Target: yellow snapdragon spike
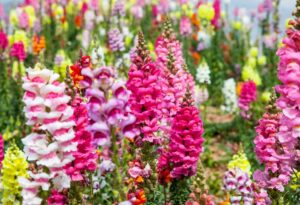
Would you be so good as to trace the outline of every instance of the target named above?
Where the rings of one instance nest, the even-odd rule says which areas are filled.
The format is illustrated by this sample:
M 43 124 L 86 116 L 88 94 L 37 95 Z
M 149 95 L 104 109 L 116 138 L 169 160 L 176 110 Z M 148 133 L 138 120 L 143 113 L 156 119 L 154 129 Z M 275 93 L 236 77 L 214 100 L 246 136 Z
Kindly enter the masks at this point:
M 199 6 L 198 11 L 199 18 L 202 19 L 209 21 L 211 21 L 214 17 L 215 13 L 213 8 L 211 4 L 203 4 Z
M 14 24 L 15 26 L 19 24 L 18 16 L 17 15 L 16 10 L 11 10 L 9 14 L 9 20 L 13 26 Z
M 10 205 L 10 204 L 14 205 L 18 203 L 17 197 L 18 199 L 20 196 L 21 191 L 21 187 L 18 182 L 18 177 L 28 177 L 27 172 L 28 164 L 26 160 L 23 152 L 13 143 L 7 150 L 5 154 L 5 157 L 3 161 L 3 166 L 1 171 L 2 175 L 3 194 L 2 199 L 2 203 L 6 205 Z
M 233 21 L 232 24 L 233 29 L 237 30 L 241 30 L 242 28 L 242 23 L 239 21 Z
M 257 70 L 255 69 L 257 68 L 254 68 L 248 65 L 245 65 L 243 68 L 242 73 L 242 77 L 243 81 L 247 81 L 250 80 L 254 81 L 257 86 L 261 85 L 262 81 L 260 76 Z
M 250 163 L 247 158 L 245 154 L 246 153 L 241 152 L 236 155 L 234 155 L 232 160 L 228 163 L 228 169 L 240 168 L 243 171 L 247 173 L 248 173 L 249 176 L 251 176 L 251 167 Z
M 258 59 L 258 65 L 262 66 L 266 64 L 267 60 L 266 56 L 260 56 Z
M 266 103 L 270 101 L 271 97 L 271 92 L 266 91 L 262 93 L 261 97 L 262 101 Z
M 249 52 L 250 56 L 250 57 L 254 57 L 254 58 L 258 56 L 258 52 L 259 52 L 257 47 L 251 47 Z

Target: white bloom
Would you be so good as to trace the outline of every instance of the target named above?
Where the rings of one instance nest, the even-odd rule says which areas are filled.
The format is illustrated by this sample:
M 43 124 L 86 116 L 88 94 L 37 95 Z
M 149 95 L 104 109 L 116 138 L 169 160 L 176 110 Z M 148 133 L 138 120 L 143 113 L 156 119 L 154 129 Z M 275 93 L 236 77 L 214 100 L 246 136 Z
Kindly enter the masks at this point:
M 203 103 L 208 100 L 209 95 L 208 91 L 206 87 L 195 86 L 195 101 L 197 105 L 199 105 Z
M 53 179 L 54 190 L 55 189 L 57 189 L 59 191 L 63 190 L 65 188 L 70 188 L 70 184 L 71 180 L 70 177 L 63 172 L 59 172 L 58 175 L 56 175 Z
M 197 72 L 196 77 L 197 81 L 201 84 L 209 84 L 211 83 L 210 78 L 210 71 L 209 67 L 206 62 L 202 62 L 197 69 Z
M 237 110 L 238 106 L 237 104 L 238 104 L 237 96 L 236 91 L 236 84 L 233 78 L 230 78 L 224 82 L 224 87 L 222 88 L 222 92 L 224 96 L 225 103 L 224 104 L 221 108 L 223 111 L 231 113 Z
M 92 51 L 91 55 L 91 59 L 93 64 L 98 64 L 102 65 L 106 64 L 104 62 L 104 52 L 102 47 L 100 45 L 98 48 L 94 48 Z
M 100 169 L 100 173 L 108 172 L 112 172 L 115 168 L 115 164 L 110 160 L 103 160 L 100 165 L 99 167 Z

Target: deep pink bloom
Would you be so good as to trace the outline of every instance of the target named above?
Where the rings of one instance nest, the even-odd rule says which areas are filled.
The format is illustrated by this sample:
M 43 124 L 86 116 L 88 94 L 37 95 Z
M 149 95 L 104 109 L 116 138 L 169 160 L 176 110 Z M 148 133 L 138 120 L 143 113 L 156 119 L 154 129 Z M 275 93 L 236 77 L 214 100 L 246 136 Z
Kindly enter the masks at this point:
M 211 22 L 212 24 L 215 28 L 219 28 L 221 25 L 221 0 L 214 0 L 213 5 L 213 6 L 215 13 L 214 17 Z
M 13 57 L 17 58 L 20 61 L 24 61 L 26 57 L 26 54 L 23 42 L 19 41 L 21 42 L 15 42 L 12 47 L 10 51 L 10 55 Z
M 52 189 L 51 194 L 48 198 L 47 201 L 48 205 L 63 205 L 67 204 L 67 197 L 63 194 L 57 191 L 58 190 L 53 190 Z
M 250 114 L 248 112 L 250 109 L 250 104 L 256 100 L 257 95 L 257 91 L 256 84 L 252 81 L 248 81 L 243 83 L 242 84 L 241 90 L 238 102 L 238 105 L 241 111 L 241 116 L 245 118 L 245 119 L 249 119 L 250 118 Z
M 97 159 L 98 157 L 96 153 L 95 149 L 93 145 L 93 135 L 87 130 L 89 123 L 88 119 L 88 115 L 86 105 L 78 96 L 73 102 L 74 116 L 74 120 L 76 125 L 75 128 L 75 137 L 74 141 L 78 143 L 77 147 L 77 151 L 73 152 L 74 161 L 70 164 L 65 167 L 66 173 L 71 176 L 72 181 L 80 181 L 84 180 L 84 174 L 87 170 L 91 172 L 96 170 L 97 166 Z
M 2 167 L 2 162 L 4 158 L 4 150 L 5 152 L 4 147 L 4 141 L 2 136 L 0 133 L 0 171 Z
M 138 55 L 134 55 L 133 61 L 130 67 L 128 75 L 128 80 L 126 86 L 131 92 L 129 102 L 132 113 L 136 118 L 134 125 L 134 127 L 138 129 L 138 131 L 134 137 L 135 143 L 139 146 L 141 146 L 143 142 L 148 142 L 156 144 L 160 144 L 160 139 L 154 134 L 159 130 L 158 121 L 161 116 L 161 114 L 158 108 L 160 104 L 161 100 L 162 91 L 161 90 L 161 85 L 158 79 L 161 71 L 156 63 L 152 62 L 152 59 L 148 56 L 144 59 Z
M 160 157 L 158 165 L 158 171 L 163 171 L 164 167 L 167 163 L 170 163 L 169 166 L 171 168 L 170 173 L 171 178 L 179 179 L 192 176 L 196 174 L 197 164 L 199 157 L 199 155 L 202 151 L 202 145 L 204 140 L 202 137 L 203 132 L 203 128 L 202 121 L 199 116 L 199 112 L 197 108 L 189 104 L 186 104 L 181 107 L 174 118 L 172 125 L 169 147 L 167 155 L 164 154 Z
M 191 34 L 192 32 L 192 25 L 189 18 L 187 16 L 183 16 L 180 21 L 180 34 L 184 36 L 187 36 Z
M 0 32 L 0 47 L 1 49 L 5 49 L 8 45 L 8 39 L 6 33 L 4 33 L 1 29 Z

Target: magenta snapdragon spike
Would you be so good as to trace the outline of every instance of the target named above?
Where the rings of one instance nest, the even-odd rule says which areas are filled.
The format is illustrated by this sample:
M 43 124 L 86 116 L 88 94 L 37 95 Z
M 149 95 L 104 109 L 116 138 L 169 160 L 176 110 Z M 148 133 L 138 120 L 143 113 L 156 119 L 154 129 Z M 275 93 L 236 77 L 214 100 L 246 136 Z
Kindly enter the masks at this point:
M 4 147 L 4 141 L 2 136 L 0 133 L 0 171 L 2 168 L 2 162 L 4 158 L 4 150 L 5 152 Z
M 212 24 L 215 28 L 219 28 L 221 25 L 221 0 L 214 0 L 213 5 L 214 10 L 215 14 L 214 17 L 211 22 Z
M 198 109 L 193 105 L 193 100 L 191 99 L 191 95 L 187 92 L 181 107 L 174 118 L 172 124 L 169 146 L 169 154 L 172 171 L 171 169 L 170 176 L 175 179 L 180 179 L 184 177 L 188 177 L 192 176 L 196 174 L 197 166 L 199 155 L 203 150 L 202 143 L 203 145 L 204 140 L 202 136 L 203 132 L 203 126 L 202 121 L 200 118 Z
M 190 20 L 187 16 L 183 16 L 180 20 L 180 34 L 184 36 L 187 36 L 191 34 L 192 32 L 192 25 Z
M 292 173 L 291 166 L 291 159 L 293 159 L 293 153 L 289 150 L 294 147 L 290 147 L 290 143 L 282 138 L 279 133 L 281 115 L 277 113 L 272 114 L 267 112 L 263 116 L 263 118 L 259 120 L 259 124 L 256 128 L 257 135 L 254 141 L 255 147 L 255 151 L 256 155 L 259 160 L 265 167 L 263 171 L 257 170 L 254 174 L 254 179 L 258 184 L 261 187 L 265 189 L 276 189 L 280 191 L 284 191 L 284 185 L 287 185 L 290 179 Z
M 230 201 L 232 205 L 238 205 L 242 204 L 247 205 L 252 205 L 253 203 L 254 192 L 253 191 L 251 179 L 249 177 L 247 173 L 238 168 L 233 168 L 235 169 L 230 170 L 225 173 L 223 182 L 225 190 L 231 193 L 230 196 Z
M 134 127 L 138 129 L 139 132 L 134 136 L 135 143 L 140 146 L 144 143 L 142 142 L 147 142 L 155 144 L 160 144 L 160 139 L 154 134 L 159 130 L 158 121 L 160 118 L 161 114 L 158 109 L 161 99 L 161 86 L 158 80 L 158 76 L 160 76 L 160 70 L 157 64 L 153 62 L 149 55 L 148 51 L 145 47 L 144 39 L 142 33 L 139 33 L 139 40 L 135 55 L 128 74 L 128 80 L 126 86 L 131 92 L 129 102 L 132 113 L 136 118 L 134 125 Z
M 49 190 L 49 183 L 52 182 L 54 188 L 60 191 L 70 187 L 70 178 L 65 172 L 64 167 L 74 160 L 73 154 L 77 149 L 77 142 L 73 140 L 75 137 L 73 127 L 75 124 L 73 118 L 73 108 L 69 105 L 70 97 L 65 94 L 65 84 L 58 81 L 59 75 L 47 69 L 40 70 L 36 68 L 34 69 L 27 69 L 27 75 L 24 79 L 23 87 L 25 91 L 23 99 L 25 106 L 24 110 L 27 120 L 26 124 L 34 127 L 34 131 L 23 139 L 24 149 L 25 154 L 28 160 L 35 163 L 40 168 L 35 172 L 30 174 L 31 180 L 23 184 L 25 187 L 22 193 L 24 204 L 29 204 L 33 196 L 39 201 L 37 190 L 41 188 L 44 190 Z
M 124 41 L 124 37 L 123 35 L 118 28 L 115 28 L 111 29 L 108 33 L 109 45 L 110 49 L 114 52 L 120 51 L 124 51 L 125 49 Z
M 126 12 L 125 14 L 126 10 L 125 12 L 125 5 L 123 0 L 117 0 L 114 6 L 112 11 L 112 15 L 116 16 L 120 16 L 121 17 L 125 16 Z
M 174 118 L 172 123 L 170 139 L 169 146 L 161 155 L 158 161 L 158 168 L 159 175 L 165 175 L 169 170 L 170 174 L 170 177 L 174 179 L 181 179 L 185 177 L 189 177 L 196 174 L 197 164 L 199 157 L 199 155 L 202 151 L 202 146 L 204 139 L 202 138 L 203 130 L 203 126 L 202 121 L 199 116 L 199 112 L 197 108 L 193 105 L 193 101 L 189 92 L 187 92 L 186 96 L 183 102 L 181 107 Z
M 6 33 L 4 33 L 1 29 L 0 31 L 0 47 L 3 51 L 8 45 L 8 39 Z
M 26 54 L 23 42 L 19 41 L 21 42 L 15 42 L 12 46 L 11 51 L 10 49 L 10 54 L 11 56 L 16 58 L 20 61 L 24 61 L 26 57 Z
M 85 179 L 85 172 L 88 171 L 92 172 L 96 170 L 97 166 L 97 161 L 98 157 L 95 151 L 93 144 L 92 145 L 93 140 L 93 136 L 87 129 L 89 124 L 86 103 L 82 102 L 81 98 L 77 96 L 74 100 L 72 104 L 74 111 L 74 120 L 76 125 L 75 130 L 75 138 L 74 140 L 78 143 L 77 147 L 77 151 L 73 152 L 74 161 L 70 164 L 65 167 L 66 173 L 70 176 L 72 181 L 81 181 Z
M 52 190 L 51 195 L 48 197 L 47 202 L 48 205 L 63 205 L 67 204 L 68 200 L 67 202 L 67 197 L 63 194 L 62 193 L 57 191 L 58 190 Z
M 257 91 L 256 84 L 252 81 L 248 81 L 243 83 L 242 84 L 241 90 L 238 101 L 238 105 L 241 111 L 241 116 L 245 118 L 245 119 L 249 119 L 250 117 L 250 116 L 249 112 L 251 103 L 255 101 L 257 97 Z

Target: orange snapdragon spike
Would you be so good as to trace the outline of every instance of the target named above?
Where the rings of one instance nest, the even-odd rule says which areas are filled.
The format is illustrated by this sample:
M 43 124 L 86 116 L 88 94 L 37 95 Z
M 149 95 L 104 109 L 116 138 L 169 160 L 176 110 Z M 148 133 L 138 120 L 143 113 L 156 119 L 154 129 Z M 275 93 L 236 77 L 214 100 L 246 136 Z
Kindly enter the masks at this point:
M 73 81 L 74 86 L 77 87 L 79 86 L 79 83 L 82 79 L 83 81 L 83 76 L 81 74 L 81 70 L 79 66 L 75 64 L 75 65 L 70 66 L 70 75 Z
M 44 36 L 38 37 L 40 36 L 34 35 L 33 38 L 33 52 L 36 56 L 37 55 L 46 47 L 45 38 Z
M 236 91 L 238 96 L 240 96 L 242 85 L 244 83 L 240 82 L 239 82 L 236 87 Z
M 146 202 L 147 201 L 146 198 L 144 190 L 138 190 L 136 193 L 136 199 L 133 203 L 133 205 L 144 205 Z
M 136 183 L 143 183 L 144 181 L 143 177 L 142 176 L 138 176 L 135 180 Z
M 82 16 L 80 15 L 76 15 L 75 18 L 74 22 L 75 21 L 76 28 L 80 28 L 82 24 Z

